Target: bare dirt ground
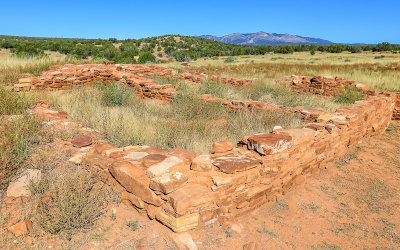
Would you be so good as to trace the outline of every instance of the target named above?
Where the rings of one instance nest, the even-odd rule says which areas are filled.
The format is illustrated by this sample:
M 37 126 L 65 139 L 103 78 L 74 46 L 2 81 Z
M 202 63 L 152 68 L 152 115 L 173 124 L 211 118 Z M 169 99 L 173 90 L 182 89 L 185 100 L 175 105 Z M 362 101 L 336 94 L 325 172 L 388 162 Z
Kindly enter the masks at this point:
M 394 249 L 400 248 L 400 205 L 398 184 L 400 180 L 400 123 L 394 121 L 383 135 L 366 139 L 344 158 L 313 176 L 284 196 L 278 203 L 268 204 L 238 218 L 202 227 L 188 232 L 199 249 L 242 249 L 247 244 L 252 243 L 254 248 L 245 249 Z M 2 246 L 10 248 L 46 248 L 51 247 L 57 249 L 81 248 L 88 249 L 176 249 L 174 242 L 174 233 L 154 220 L 149 220 L 146 214 L 140 214 L 133 208 L 124 204 L 112 203 L 93 229 L 80 232 L 74 235 L 68 240 L 46 234 L 37 229 L 28 235 L 17 238 L 8 238 L 8 243 Z M 58 164 L 62 165 L 63 159 L 59 142 L 55 141 L 56 145 L 47 145 L 45 149 L 48 154 L 57 152 Z M 29 203 L 13 204 L 20 207 Z M 56 162 L 49 157 L 48 161 Z
M 399 198 L 400 164 L 400 122 L 390 124 L 385 134 L 367 139 L 343 159 L 338 159 L 335 165 L 323 170 L 317 175 L 312 177 L 289 193 L 278 203 L 264 207 L 236 220 L 243 226 L 241 234 L 227 228 L 213 229 L 209 228 L 191 232 L 195 241 L 200 249 L 241 249 L 244 244 L 251 242 L 257 243 L 256 249 L 368 249 L 372 248 L 387 249 L 400 249 L 400 203 Z

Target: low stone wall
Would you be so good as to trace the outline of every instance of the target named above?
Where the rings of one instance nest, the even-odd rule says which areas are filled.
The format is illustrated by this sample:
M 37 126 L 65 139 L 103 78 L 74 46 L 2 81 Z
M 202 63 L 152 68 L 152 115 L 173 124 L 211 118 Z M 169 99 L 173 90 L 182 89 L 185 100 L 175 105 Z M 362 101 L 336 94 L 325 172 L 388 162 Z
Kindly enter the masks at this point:
M 318 95 L 327 96 L 334 96 L 342 90 L 346 88 L 356 88 L 365 93 L 369 95 L 375 95 L 376 91 L 368 88 L 365 84 L 357 83 L 354 81 L 349 81 L 342 77 L 338 77 L 332 78 L 321 76 L 292 76 L 290 79 L 290 85 L 293 90 L 300 92 L 306 92 Z
M 225 77 L 217 76 L 213 75 L 211 76 L 204 74 L 200 74 L 184 73 L 179 76 L 182 79 L 195 83 L 201 83 L 199 82 L 210 80 L 216 82 L 220 82 L 236 87 L 248 86 L 252 84 L 253 80 L 249 79 L 240 79 L 229 77 Z
M 50 66 L 48 71 L 44 72 L 41 76 L 25 78 L 19 79 L 19 83 L 14 85 L 14 89 L 18 91 L 24 90 L 45 89 L 51 89 L 55 90 L 88 85 L 93 85 L 97 82 L 108 82 L 115 81 L 135 87 L 139 94 L 143 97 L 171 101 L 176 93 L 175 89 L 170 85 L 165 85 L 154 82 L 152 79 L 147 78 L 151 76 L 169 76 L 175 73 L 173 70 L 155 65 L 134 65 L 130 64 L 124 65 L 112 65 L 88 64 L 86 65 L 56 65 Z
M 120 148 L 112 145 L 102 144 L 95 145 L 83 157 L 82 163 L 88 170 L 119 189 L 124 200 L 152 219 L 156 219 L 176 232 L 181 232 L 200 226 L 216 222 L 219 218 L 245 213 L 266 203 L 276 201 L 295 186 L 303 182 L 322 168 L 328 167 L 350 151 L 359 141 L 384 131 L 391 119 L 396 100 L 393 94 L 375 96 L 338 110 L 334 113 L 323 114 L 316 118 L 317 122 L 309 123 L 300 129 L 276 129 L 271 133 L 246 136 L 234 147 L 226 142 L 215 143 L 210 154 L 199 155 L 183 149 L 174 149 L 169 152 L 155 147 L 135 146 Z
M 392 93 L 380 93 L 374 92 L 374 96 L 370 95 L 365 99 L 331 113 L 312 110 L 298 110 L 311 122 L 299 129 L 284 129 L 277 126 L 272 132 L 247 136 L 241 139 L 235 148 L 227 142 L 214 143 L 210 153 L 198 155 L 193 152 L 178 148 L 167 151 L 156 147 L 140 146 L 119 147 L 103 143 L 86 144 L 87 138 L 77 139 L 71 142 L 77 149 L 72 152 L 71 162 L 82 165 L 105 182 L 115 187 L 120 192 L 124 202 L 131 205 L 152 219 L 156 219 L 176 232 L 183 232 L 199 226 L 211 224 L 226 216 L 233 216 L 245 213 L 266 203 L 276 201 L 295 186 L 303 182 L 322 168 L 328 167 L 350 151 L 360 141 L 384 131 L 398 110 L 400 96 Z M 234 108 L 239 107 L 267 109 L 264 104 L 248 100 L 221 100 L 224 104 Z M 59 119 L 62 125 L 69 121 L 65 120 L 67 114 L 47 111 L 47 107 L 40 106 L 35 111 L 38 115 L 47 119 Z M 120 76 L 125 82 L 136 87 L 140 93 L 148 82 L 144 78 L 138 83 L 128 77 Z M 219 99 L 205 94 L 202 98 L 210 101 Z M 153 98 L 158 98 L 150 87 Z M 285 108 L 278 105 L 269 108 Z M 141 77 L 143 71 L 135 74 Z M 146 96 L 146 90 L 140 94 Z

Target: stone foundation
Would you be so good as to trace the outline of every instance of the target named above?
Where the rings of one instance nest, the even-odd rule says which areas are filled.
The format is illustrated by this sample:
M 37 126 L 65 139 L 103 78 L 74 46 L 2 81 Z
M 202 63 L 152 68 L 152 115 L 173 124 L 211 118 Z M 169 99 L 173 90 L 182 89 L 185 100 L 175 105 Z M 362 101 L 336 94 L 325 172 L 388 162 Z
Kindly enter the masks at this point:
M 331 113 L 320 115 L 315 123 L 309 123 L 302 128 L 294 129 L 277 129 L 271 133 L 253 135 L 244 137 L 235 148 L 224 142 L 214 144 L 212 153 L 198 156 L 194 153 L 183 149 L 175 149 L 168 152 L 154 147 L 139 146 L 120 148 L 111 145 L 97 144 L 83 158 L 83 165 L 106 182 L 116 186 L 120 189 L 126 201 L 140 211 L 147 214 L 151 218 L 155 218 L 176 232 L 181 232 L 203 225 L 213 223 L 222 217 L 243 214 L 268 202 L 275 202 L 283 195 L 321 169 L 330 166 L 352 150 L 355 145 L 373 135 L 383 133 L 391 120 L 396 99 L 394 95 L 388 94 L 371 97 Z
M 365 84 L 357 83 L 354 81 L 349 81 L 342 77 L 338 77 L 332 78 L 321 76 L 312 76 L 314 77 L 306 76 L 292 76 L 290 80 L 290 85 L 293 90 L 300 92 L 312 93 L 313 94 L 325 96 L 334 96 L 344 89 L 349 88 L 355 88 L 369 95 L 375 95 L 376 91 L 368 88 Z
M 149 219 L 156 219 L 176 232 L 182 232 L 204 225 L 209 225 L 226 216 L 233 216 L 243 214 L 268 202 L 276 202 L 282 196 L 320 170 L 330 166 L 352 150 L 362 140 L 366 140 L 371 136 L 384 132 L 393 117 L 397 118 L 399 105 L 399 95 L 391 93 L 378 93 L 374 91 L 374 96 L 370 95 L 365 99 L 331 113 L 323 111 L 299 110 L 310 122 L 302 128 L 292 129 L 275 128 L 273 132 L 246 136 L 234 147 L 227 142 L 214 143 L 211 152 L 199 155 L 188 150 L 176 148 L 169 151 L 149 146 L 134 146 L 122 147 L 101 143 L 95 143 L 83 151 L 79 150 L 73 153 L 70 161 L 83 166 L 103 181 L 115 187 L 121 194 L 123 202 L 130 204 L 139 211 L 148 215 Z M 35 109 L 35 113 L 49 119 L 60 119 L 64 124 L 66 114 L 48 111 L 42 106 Z M 149 74 L 153 68 L 149 66 L 142 66 Z M 130 78 L 123 78 L 121 73 L 121 78 L 127 82 L 135 82 Z M 119 72 L 118 65 L 109 65 Z M 239 102 L 238 105 L 248 105 L 248 103 Z M 147 94 L 138 91 L 143 97 Z M 215 98 L 208 95 L 209 100 Z M 327 86 L 325 79 L 323 86 Z M 156 94 L 153 98 L 160 98 Z M 86 66 L 75 66 L 82 68 Z

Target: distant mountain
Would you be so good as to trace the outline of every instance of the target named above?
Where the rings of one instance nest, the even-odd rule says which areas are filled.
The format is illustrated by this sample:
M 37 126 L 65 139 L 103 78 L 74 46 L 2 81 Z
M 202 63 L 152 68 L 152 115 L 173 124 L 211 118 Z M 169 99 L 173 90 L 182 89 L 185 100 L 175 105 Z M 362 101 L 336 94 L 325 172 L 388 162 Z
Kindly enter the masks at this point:
M 220 37 L 209 35 L 203 35 L 199 37 L 213 40 L 221 42 L 230 44 L 251 45 L 255 46 L 270 45 L 293 45 L 306 44 L 327 45 L 334 44 L 333 42 L 326 40 L 318 38 L 304 37 L 296 35 L 287 34 L 268 33 L 262 31 L 254 33 L 235 33 L 227 35 Z

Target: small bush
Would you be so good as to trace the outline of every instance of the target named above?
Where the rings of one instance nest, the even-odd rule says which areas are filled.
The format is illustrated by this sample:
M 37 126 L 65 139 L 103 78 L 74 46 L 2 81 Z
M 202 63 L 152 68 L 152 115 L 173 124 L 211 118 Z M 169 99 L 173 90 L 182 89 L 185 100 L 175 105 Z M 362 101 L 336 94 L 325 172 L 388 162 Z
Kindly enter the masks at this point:
M 44 177 L 41 182 L 49 178 L 48 194 L 44 195 L 40 198 L 38 206 L 34 217 L 37 223 L 47 232 L 53 234 L 58 234 L 69 237 L 74 232 L 79 229 L 87 229 L 94 225 L 97 218 L 101 215 L 102 211 L 107 205 L 107 201 L 103 187 L 97 186 L 95 180 L 88 173 L 81 170 L 71 171 L 71 169 L 63 169 L 60 173 Z
M 148 52 L 143 52 L 139 54 L 138 62 L 142 64 L 148 63 L 152 63 L 156 62 L 156 58 L 151 52 L 147 51 Z
M 380 59 L 385 58 L 385 55 L 378 55 L 380 56 L 375 56 L 374 59 Z
M 214 56 L 210 59 L 214 60 L 218 60 L 220 58 L 218 56 Z
M 100 84 L 100 85 L 102 92 L 102 100 L 104 105 L 109 107 L 118 106 L 122 106 L 127 104 L 129 100 L 130 96 L 130 91 L 128 91 L 128 87 L 122 84 L 118 83 L 111 83 L 109 84 Z
M 224 63 L 231 63 L 235 61 L 235 58 L 231 57 L 227 57 L 224 61 Z
M 139 225 L 138 220 L 134 220 L 136 221 L 130 221 L 126 223 L 126 226 L 132 231 L 136 231 L 139 227 Z
M 337 96 L 336 94 L 334 101 L 338 103 L 349 104 L 355 103 L 355 102 L 364 98 L 366 96 L 361 92 L 357 90 L 359 89 L 353 88 L 345 88 L 347 89 L 343 89 Z

